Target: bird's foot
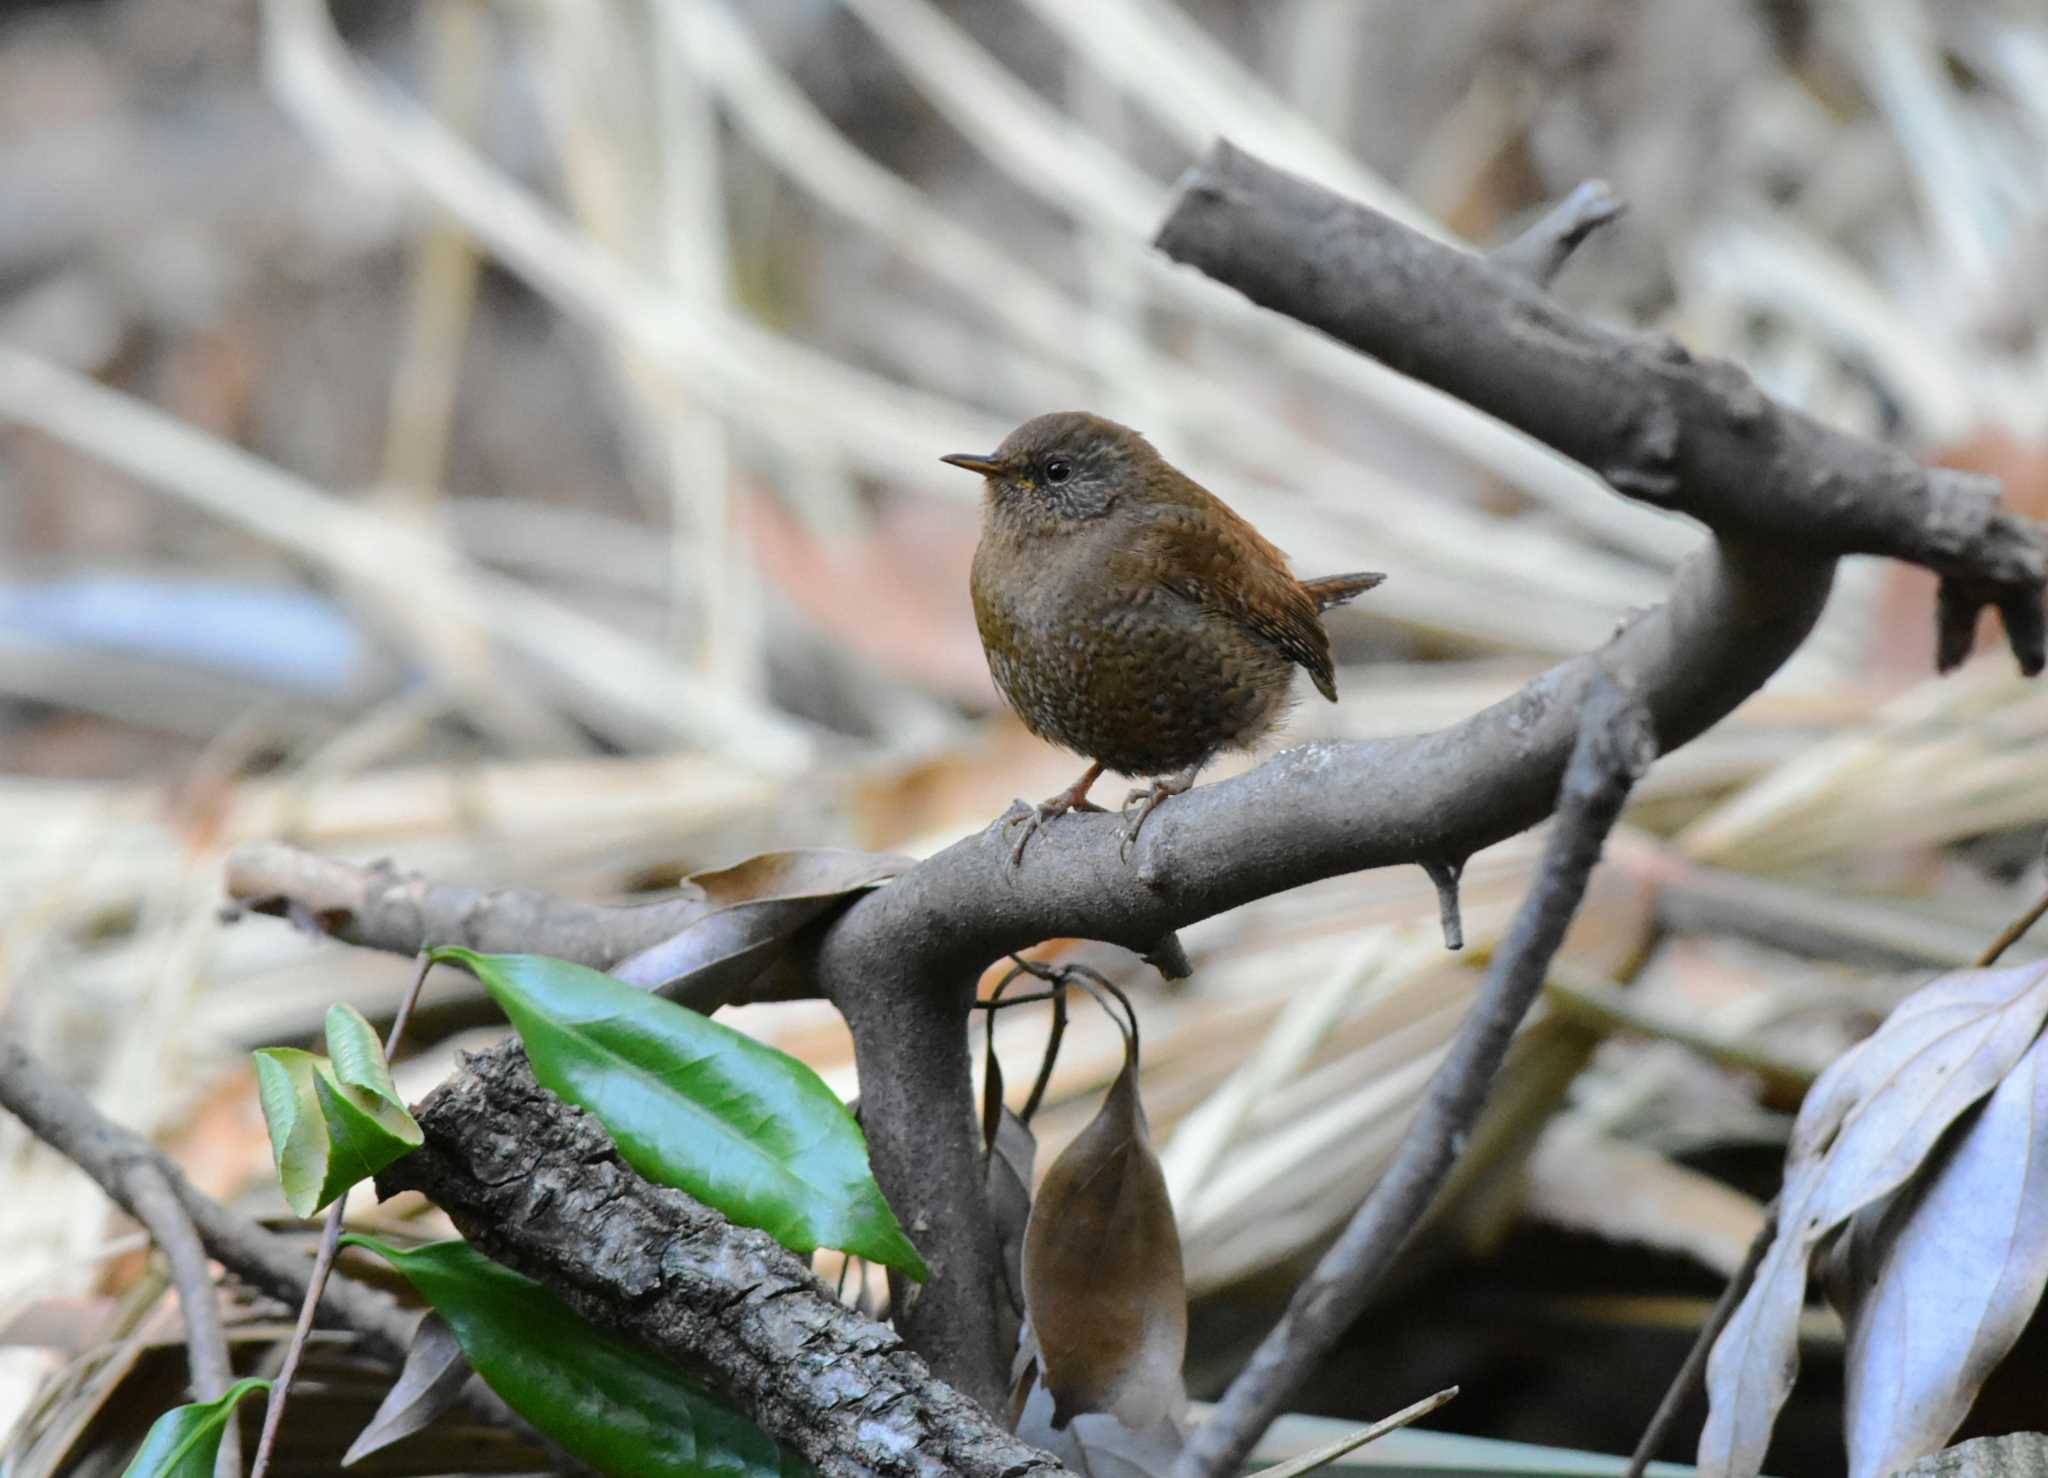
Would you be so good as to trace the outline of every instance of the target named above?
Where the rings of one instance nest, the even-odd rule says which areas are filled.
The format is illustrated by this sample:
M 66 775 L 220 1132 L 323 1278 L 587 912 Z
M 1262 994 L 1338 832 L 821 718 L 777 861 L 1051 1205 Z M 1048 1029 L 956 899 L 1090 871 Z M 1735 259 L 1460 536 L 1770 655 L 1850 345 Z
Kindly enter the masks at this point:
M 1120 859 L 1128 863 L 1131 850 L 1146 819 L 1168 797 L 1181 794 L 1191 788 L 1200 767 L 1195 766 L 1173 775 L 1153 780 L 1149 785 L 1132 789 L 1121 810 L 1125 825 L 1119 850 Z M 1137 808 L 1134 816 L 1132 809 L 1135 804 Z
M 1095 764 L 1072 785 L 1043 802 L 1033 805 L 1019 801 L 1004 819 L 1005 827 L 1022 826 L 1011 852 L 1011 867 L 1020 867 L 1026 844 L 1052 818 L 1072 812 L 1102 812 L 1103 808 L 1088 800 L 1087 792 L 1102 773 L 1103 765 Z

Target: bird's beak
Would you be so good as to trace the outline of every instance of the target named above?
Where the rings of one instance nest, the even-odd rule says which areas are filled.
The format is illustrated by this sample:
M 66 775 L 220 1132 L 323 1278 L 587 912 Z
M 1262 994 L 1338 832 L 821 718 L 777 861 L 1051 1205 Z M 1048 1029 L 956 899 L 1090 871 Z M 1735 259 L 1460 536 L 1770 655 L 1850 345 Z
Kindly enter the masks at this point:
M 965 454 L 950 454 L 941 457 L 940 461 L 989 477 L 999 477 L 1005 475 L 1007 469 L 1005 464 L 993 455 Z

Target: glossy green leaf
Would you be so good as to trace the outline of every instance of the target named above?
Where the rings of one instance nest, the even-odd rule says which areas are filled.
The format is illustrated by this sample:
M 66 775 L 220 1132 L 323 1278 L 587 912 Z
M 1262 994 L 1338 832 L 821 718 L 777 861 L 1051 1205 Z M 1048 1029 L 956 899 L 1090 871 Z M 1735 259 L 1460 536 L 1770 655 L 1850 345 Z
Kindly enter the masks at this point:
M 139 1451 L 126 1470 L 123 1478 L 213 1478 L 219 1446 L 229 1420 L 241 1399 L 254 1391 L 269 1391 L 270 1381 L 252 1378 L 239 1381 L 214 1402 L 181 1405 L 162 1414 L 151 1427 Z
M 832 1246 L 925 1280 L 928 1272 L 872 1177 L 862 1130 L 846 1108 L 808 1065 L 711 1019 L 580 965 L 529 955 L 489 956 L 446 946 L 432 956 L 471 969 L 506 1012 L 523 1041 L 537 1079 L 552 1092 L 592 1113 L 605 1125 L 626 1161 L 650 1180 L 683 1189 L 742 1225 L 760 1227 L 797 1253 Z
M 420 1145 L 423 1135 L 395 1091 L 379 1042 L 366 1020 L 350 1006 L 331 1007 L 326 1021 L 329 1058 L 291 1048 L 261 1049 L 254 1053 L 260 1095 L 285 1196 L 295 1213 L 308 1217 L 346 1191 Z
M 355 1008 L 342 1002 L 329 1007 L 324 1026 L 328 1053 L 337 1081 L 364 1091 L 366 1108 L 406 1116 L 406 1107 L 393 1084 L 381 1041 L 368 1021 Z
M 453 1331 L 469 1363 L 500 1396 L 572 1455 L 607 1473 L 661 1478 L 716 1474 L 724 1478 L 772 1478 L 810 1473 L 808 1467 L 670 1363 L 589 1325 L 542 1285 L 492 1261 L 459 1239 L 403 1251 L 353 1233 L 342 1240 L 380 1254 L 408 1279 Z

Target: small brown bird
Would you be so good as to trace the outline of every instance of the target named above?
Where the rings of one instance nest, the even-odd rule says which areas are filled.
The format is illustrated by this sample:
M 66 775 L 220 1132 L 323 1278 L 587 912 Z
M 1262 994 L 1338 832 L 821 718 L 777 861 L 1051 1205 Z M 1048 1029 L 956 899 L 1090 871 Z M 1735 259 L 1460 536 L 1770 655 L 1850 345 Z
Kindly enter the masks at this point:
M 1131 793 L 1124 810 L 1143 802 L 1125 828 L 1126 849 L 1154 807 L 1190 787 L 1201 768 L 1227 747 L 1252 748 L 1287 708 L 1293 666 L 1304 667 L 1325 699 L 1336 700 L 1329 640 L 1319 615 L 1382 582 L 1379 572 L 1297 581 L 1279 550 L 1216 497 L 1165 461 L 1138 431 L 1083 412 L 1042 415 L 1019 426 L 992 455 L 952 454 L 941 460 L 985 476 L 983 524 L 970 581 L 977 623 L 995 683 L 1032 733 L 1088 757 L 1091 766 L 1072 786 L 1014 819 L 1025 823 L 1011 860 L 1047 820 L 1072 810 L 1095 810 L 1086 793 L 1104 770 L 1153 781 Z

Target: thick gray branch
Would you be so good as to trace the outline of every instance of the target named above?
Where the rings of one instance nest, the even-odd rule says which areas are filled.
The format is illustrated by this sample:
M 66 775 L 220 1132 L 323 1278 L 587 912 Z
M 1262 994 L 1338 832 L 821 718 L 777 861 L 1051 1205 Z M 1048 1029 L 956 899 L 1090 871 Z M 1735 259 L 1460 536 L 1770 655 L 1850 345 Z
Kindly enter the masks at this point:
M 225 883 L 231 914 L 265 913 L 309 923 L 344 942 L 402 954 L 415 954 L 428 945 L 459 944 L 484 952 L 511 953 L 543 949 L 556 957 L 597 967 L 608 966 L 676 933 L 708 911 L 701 897 L 688 888 L 681 896 L 646 904 L 618 906 L 585 903 L 522 889 L 489 890 L 431 881 L 382 861 L 363 868 L 276 843 L 260 843 L 237 848 L 227 863 Z
M 1521 276 L 1424 238 L 1395 221 L 1222 143 L 1190 178 L 1156 242 L 1167 254 L 1389 365 L 1518 427 L 1604 476 L 1621 493 L 1693 515 L 1724 537 L 1741 537 L 1812 557 L 1873 553 L 1916 563 L 1968 584 L 1985 598 L 2039 612 L 2048 559 L 2038 527 L 1998 508 L 1998 485 L 1990 479 L 1924 467 L 1896 449 L 1833 430 L 1764 396 L 1742 369 L 1722 361 L 1695 360 L 1674 338 L 1617 333 L 1579 318 Z M 2038 618 L 2029 633 L 2012 632 L 2025 671 L 2041 670 Z
M 738 1228 L 681 1192 L 652 1186 L 619 1160 L 602 1126 L 539 1089 L 522 1054 L 512 1051 L 478 1058 L 418 1107 L 427 1145 L 383 1173 L 379 1190 L 418 1189 L 447 1211 L 478 1247 L 548 1285 L 585 1316 L 705 1373 L 717 1388 L 824 1475 L 967 1475 L 971 1478 L 1022 1478 L 1060 1472 L 1057 1463 L 1003 1429 L 978 1404 L 940 1382 L 898 1335 L 839 1302 L 800 1261 L 763 1232 Z
M 1425 1217 L 1468 1141 L 1519 1025 L 1541 991 L 1551 962 L 1575 915 L 1607 837 L 1634 783 L 1656 754 L 1646 715 L 1614 684 L 1602 680 L 1593 685 L 1558 800 L 1556 819 L 1534 880 L 1468 1014 L 1386 1172 L 1292 1299 L 1287 1310 L 1175 1464 L 1174 1478 L 1219 1478 L 1238 1469 L 1275 1416 L 1361 1313 L 1372 1291 Z
M 905 1335 L 958 1387 L 991 1401 L 1006 1372 L 992 1302 L 995 1237 L 985 1202 L 958 1189 L 981 1183 L 960 1051 L 973 979 L 990 960 L 1056 935 L 1095 937 L 1145 951 L 1176 928 L 1290 887 L 1363 868 L 1428 861 L 1444 867 L 1541 821 L 1555 800 L 1589 689 L 1604 671 L 1636 697 L 1666 752 L 1711 726 L 1755 691 L 1804 640 L 1827 597 L 1836 555 L 1889 554 L 1942 572 L 1950 627 L 1986 601 L 2000 605 L 2023 668 L 2038 670 L 2048 546 L 2037 527 L 2001 511 L 1983 481 L 1924 470 L 1896 451 L 1843 436 L 1766 400 L 1739 369 L 1694 361 L 1675 343 L 1617 334 L 1579 321 L 1522 274 L 1437 243 L 1225 146 L 1195 175 L 1160 236 L 1164 249 L 1275 307 L 1518 426 L 1601 472 L 1621 493 L 1696 516 L 1719 537 L 1677 572 L 1669 603 L 1635 618 L 1599 651 L 1559 665 L 1507 700 L 1441 732 L 1406 739 L 1304 746 L 1230 781 L 1196 789 L 1159 809 L 1130 865 L 1119 858 L 1117 817 L 1067 817 L 1013 871 L 1004 837 L 981 831 L 853 903 L 810 943 L 810 980 L 846 1014 L 855 1036 L 876 1173 L 938 1276 L 902 1318 Z M 519 936 L 490 947 L 540 950 L 603 965 L 679 925 L 570 908 L 557 935 L 545 900 L 522 896 L 516 908 L 453 909 L 458 935 L 395 910 L 382 930 L 351 916 L 342 936 L 406 952 L 444 937 Z M 1570 231 L 1533 233 L 1562 244 Z

